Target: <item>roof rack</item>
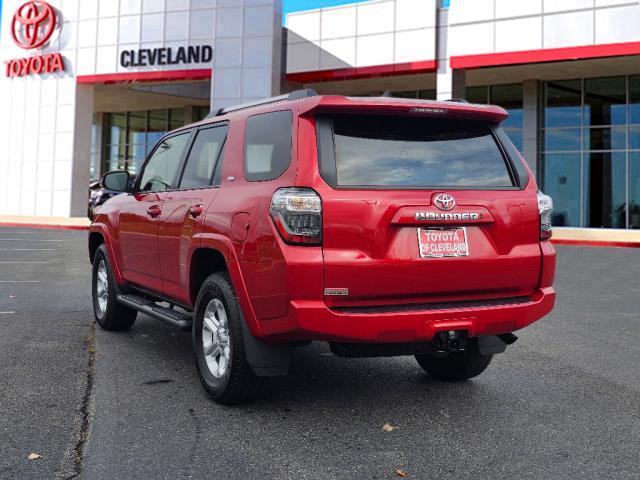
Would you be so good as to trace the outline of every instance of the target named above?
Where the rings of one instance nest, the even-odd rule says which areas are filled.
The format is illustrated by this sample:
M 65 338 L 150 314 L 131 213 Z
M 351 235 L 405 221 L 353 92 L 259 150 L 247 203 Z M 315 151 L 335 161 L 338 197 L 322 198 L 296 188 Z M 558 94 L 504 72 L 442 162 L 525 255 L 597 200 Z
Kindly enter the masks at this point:
M 293 91 L 287 94 L 259 100 L 252 102 L 221 108 L 215 112 L 211 112 L 206 118 L 208 119 L 238 111 L 263 105 L 286 101 L 291 101 L 317 96 L 317 92 L 312 89 L 302 89 Z

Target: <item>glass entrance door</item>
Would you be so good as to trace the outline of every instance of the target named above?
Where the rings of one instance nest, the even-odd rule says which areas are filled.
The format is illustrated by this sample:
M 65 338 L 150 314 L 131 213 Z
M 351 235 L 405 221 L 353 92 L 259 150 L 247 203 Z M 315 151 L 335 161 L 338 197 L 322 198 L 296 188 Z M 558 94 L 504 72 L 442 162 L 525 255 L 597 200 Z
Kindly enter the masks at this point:
M 548 82 L 544 84 L 542 144 L 543 148 L 540 177 L 542 189 L 554 199 L 554 225 L 597 228 L 640 228 L 640 77 L 627 76 Z

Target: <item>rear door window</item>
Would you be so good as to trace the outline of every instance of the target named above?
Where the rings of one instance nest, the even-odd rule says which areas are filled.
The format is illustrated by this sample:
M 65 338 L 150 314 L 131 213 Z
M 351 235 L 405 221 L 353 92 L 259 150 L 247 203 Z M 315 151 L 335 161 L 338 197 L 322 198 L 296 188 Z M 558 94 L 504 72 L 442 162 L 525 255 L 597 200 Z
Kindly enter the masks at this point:
M 184 189 L 204 188 L 212 185 L 217 164 L 226 138 L 227 130 L 227 125 L 203 129 L 198 131 L 195 139 L 189 153 L 180 184 L 179 188 Z
M 292 135 L 292 111 L 280 111 L 252 116 L 247 119 L 245 130 L 245 158 L 244 162 L 245 172 L 245 178 L 249 181 L 262 181 L 276 179 L 286 171 L 291 161 Z
M 355 187 L 408 188 L 475 188 L 482 189 L 514 187 L 511 170 L 489 124 L 475 120 L 378 115 L 336 115 L 330 119 L 333 133 L 333 156 L 321 151 L 321 162 L 335 161 L 335 168 L 320 168 L 336 178 L 325 179 L 336 186 Z M 326 134 L 327 129 L 321 129 L 321 136 Z

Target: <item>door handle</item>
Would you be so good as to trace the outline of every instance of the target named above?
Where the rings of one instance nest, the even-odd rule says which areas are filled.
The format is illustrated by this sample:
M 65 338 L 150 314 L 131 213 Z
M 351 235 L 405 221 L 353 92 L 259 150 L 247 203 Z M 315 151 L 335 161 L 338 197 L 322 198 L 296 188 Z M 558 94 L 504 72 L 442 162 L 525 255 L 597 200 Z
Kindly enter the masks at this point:
M 152 218 L 156 218 L 161 215 L 161 210 L 160 206 L 156 205 L 152 205 L 154 206 L 149 207 L 147 211 L 147 214 Z
M 198 218 L 203 212 L 204 214 L 204 209 L 202 205 L 198 204 L 199 205 L 194 205 L 189 208 L 188 211 L 189 216 L 194 219 Z

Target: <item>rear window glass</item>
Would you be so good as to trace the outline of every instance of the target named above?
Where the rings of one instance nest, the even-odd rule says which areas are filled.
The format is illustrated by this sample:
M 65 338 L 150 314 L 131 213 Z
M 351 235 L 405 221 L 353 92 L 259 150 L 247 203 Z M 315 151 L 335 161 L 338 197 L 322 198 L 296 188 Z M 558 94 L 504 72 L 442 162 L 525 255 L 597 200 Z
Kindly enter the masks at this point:
M 335 184 L 342 186 L 362 186 L 397 188 L 448 187 L 475 188 L 513 187 L 513 182 L 506 161 L 489 125 L 480 121 L 456 119 L 365 115 L 338 115 L 332 118 L 333 123 L 335 163 Z
M 276 179 L 286 171 L 291 161 L 292 133 L 292 111 L 281 111 L 251 116 L 247 120 L 245 131 L 245 178 L 249 181 L 260 181 Z

